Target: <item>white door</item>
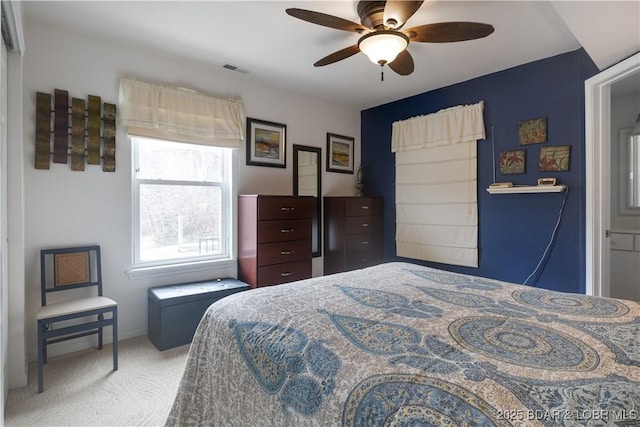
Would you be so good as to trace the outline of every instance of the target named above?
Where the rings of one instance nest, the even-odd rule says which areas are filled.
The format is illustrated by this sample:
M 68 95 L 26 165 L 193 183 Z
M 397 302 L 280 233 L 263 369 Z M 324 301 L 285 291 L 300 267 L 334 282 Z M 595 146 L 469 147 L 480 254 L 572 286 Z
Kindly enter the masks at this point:
M 585 122 L 586 198 L 586 294 L 591 295 L 609 296 L 610 264 L 610 244 L 608 236 L 611 222 L 610 202 L 611 176 L 611 85 L 640 72 L 640 52 L 590 78 L 585 83 Z

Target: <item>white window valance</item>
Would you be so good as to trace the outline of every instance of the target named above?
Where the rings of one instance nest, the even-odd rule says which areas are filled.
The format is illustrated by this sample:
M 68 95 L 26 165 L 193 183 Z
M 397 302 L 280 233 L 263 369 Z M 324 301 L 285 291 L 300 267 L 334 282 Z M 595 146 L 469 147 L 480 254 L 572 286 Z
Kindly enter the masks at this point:
M 392 130 L 392 152 L 412 150 L 468 141 L 476 141 L 485 138 L 483 115 L 483 108 L 484 104 L 482 101 L 476 104 L 465 106 L 457 106 L 442 110 L 432 114 L 414 117 L 406 120 L 394 122 Z
M 129 135 L 226 147 L 239 148 L 244 137 L 244 126 L 245 120 L 242 101 L 220 99 L 192 90 L 139 81 L 135 79 L 124 78 L 120 81 L 119 104 L 119 116 L 120 124 L 125 127 Z
M 483 115 L 483 102 L 474 105 L 453 107 L 433 114 L 417 117 L 393 123 L 392 138 L 392 149 L 396 154 L 396 252 L 398 256 L 442 263 L 474 267 L 478 267 L 477 234 L 477 140 L 485 138 Z

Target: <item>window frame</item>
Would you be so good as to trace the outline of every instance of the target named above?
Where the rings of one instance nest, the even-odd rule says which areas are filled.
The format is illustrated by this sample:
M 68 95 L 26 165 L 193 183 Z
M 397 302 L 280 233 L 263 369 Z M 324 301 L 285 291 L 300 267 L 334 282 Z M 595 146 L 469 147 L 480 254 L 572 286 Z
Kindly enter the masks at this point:
M 234 224 L 232 222 L 234 205 L 233 204 L 233 150 L 225 147 L 214 147 L 221 151 L 221 182 L 160 179 L 138 179 L 137 174 L 139 170 L 139 153 L 138 146 L 140 140 L 171 142 L 190 145 L 199 145 L 178 140 L 172 141 L 131 135 L 132 159 L 131 189 L 132 195 L 132 231 L 131 254 L 132 266 L 128 273 L 131 276 L 135 276 L 139 273 L 152 275 L 159 274 L 200 270 L 201 269 L 208 269 L 217 264 L 233 260 L 233 245 L 232 240 Z M 199 187 L 220 187 L 221 207 L 221 253 L 198 256 L 147 261 L 140 260 L 140 185 L 181 185 Z

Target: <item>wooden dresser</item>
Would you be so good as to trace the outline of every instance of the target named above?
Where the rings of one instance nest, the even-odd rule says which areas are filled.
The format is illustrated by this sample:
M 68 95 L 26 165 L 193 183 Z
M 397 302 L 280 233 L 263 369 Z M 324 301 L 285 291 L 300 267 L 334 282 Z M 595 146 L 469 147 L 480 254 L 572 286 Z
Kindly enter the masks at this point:
M 382 262 L 382 199 L 377 197 L 324 197 L 324 275 L 371 266 Z
M 312 277 L 312 218 L 316 204 L 314 196 L 307 196 L 238 195 L 238 255 L 239 259 L 238 278 L 253 288 L 274 285 Z

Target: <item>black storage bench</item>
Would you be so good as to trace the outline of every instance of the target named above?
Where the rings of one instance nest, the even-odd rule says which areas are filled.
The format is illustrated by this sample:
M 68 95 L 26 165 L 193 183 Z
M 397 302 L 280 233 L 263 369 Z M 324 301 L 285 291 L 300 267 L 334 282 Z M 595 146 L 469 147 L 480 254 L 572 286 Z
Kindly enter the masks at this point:
M 201 319 L 207 308 L 213 303 L 228 295 L 250 289 L 249 285 L 236 279 L 225 278 L 208 281 L 197 282 L 156 287 L 148 289 L 148 336 L 151 342 L 160 350 L 164 350 L 190 343 Z

